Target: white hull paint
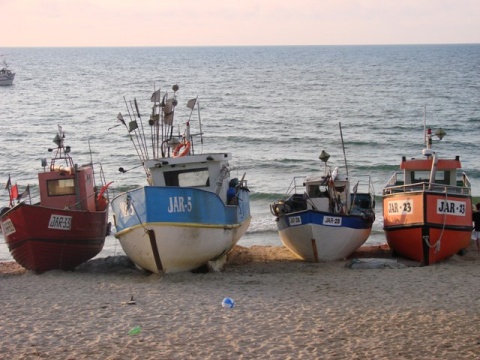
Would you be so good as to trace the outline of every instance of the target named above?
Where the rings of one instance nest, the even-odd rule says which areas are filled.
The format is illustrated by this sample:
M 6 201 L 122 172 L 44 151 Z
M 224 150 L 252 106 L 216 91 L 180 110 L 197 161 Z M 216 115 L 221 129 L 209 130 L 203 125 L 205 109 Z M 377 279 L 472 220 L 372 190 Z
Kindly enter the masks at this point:
M 298 226 L 286 228 L 278 232 L 282 242 L 286 247 L 300 258 L 307 261 L 327 261 L 344 259 L 365 243 L 371 232 L 371 228 L 361 229 L 356 229 L 345 227 L 335 227 L 312 224 L 307 224 Z
M 116 234 L 125 253 L 136 265 L 145 270 L 157 273 L 173 273 L 193 270 L 222 255 L 228 253 L 248 229 L 250 222 L 250 217 L 247 220 L 235 227 L 204 226 L 198 225 L 185 226 L 161 224 L 157 223 L 134 227 Z M 146 229 L 152 230 L 155 235 L 155 242 L 158 253 L 160 264 L 157 263 L 151 241 Z

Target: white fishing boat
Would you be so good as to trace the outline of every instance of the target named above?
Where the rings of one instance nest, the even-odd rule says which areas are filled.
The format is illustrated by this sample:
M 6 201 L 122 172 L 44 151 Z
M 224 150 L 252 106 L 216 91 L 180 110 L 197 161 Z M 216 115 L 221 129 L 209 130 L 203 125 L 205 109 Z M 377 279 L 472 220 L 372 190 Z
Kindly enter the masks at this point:
M 0 86 L 8 86 L 13 84 L 14 76 L 15 78 L 15 73 L 10 70 L 5 60 L 4 59 L 2 68 L 0 71 Z
M 282 243 L 291 251 L 301 259 L 313 262 L 344 259 L 365 243 L 370 234 L 375 217 L 374 207 L 375 205 L 373 185 L 369 176 L 365 176 L 355 182 L 352 188 L 347 169 L 344 175 L 336 166 L 333 170 L 327 164 L 330 155 L 323 150 L 319 158 L 325 163 L 325 170 L 323 175 L 295 177 L 290 185 L 284 198 L 275 202 L 271 206 L 271 212 L 276 218 L 277 226 Z
M 231 153 L 196 153 L 197 139 L 200 146 L 203 142 L 198 98 L 188 101 L 187 106 L 190 110 L 190 116 L 185 123 L 185 133 L 173 136 L 174 115 L 177 104 L 176 94 L 179 87 L 175 85 L 173 89 L 173 96 L 166 92 L 162 97 L 159 89 L 150 97 L 154 104 L 148 124 L 152 134 L 147 140 L 143 130 L 143 126 L 139 124 L 141 117 L 136 100 L 127 103 L 130 120 L 127 126 L 121 113 L 117 117 L 125 126 L 129 132 L 146 175 L 148 184 L 123 193 L 113 199 L 112 204 L 116 229 L 116 236 L 127 256 L 140 268 L 156 273 L 169 273 L 194 270 L 210 262 L 223 263 L 228 253 L 247 230 L 251 220 L 248 189 L 244 174 L 241 180 L 230 177 Z M 198 122 L 199 132 L 195 134 L 190 133 L 190 124 L 194 122 Z M 151 155 L 147 147 L 147 141 L 152 144 Z M 191 118 L 197 108 L 197 121 Z

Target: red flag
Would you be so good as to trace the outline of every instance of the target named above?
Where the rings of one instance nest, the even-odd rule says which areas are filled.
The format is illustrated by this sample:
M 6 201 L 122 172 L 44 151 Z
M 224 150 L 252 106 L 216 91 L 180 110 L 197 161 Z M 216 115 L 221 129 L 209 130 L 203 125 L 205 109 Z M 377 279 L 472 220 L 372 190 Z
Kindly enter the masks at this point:
M 10 191 L 10 198 L 11 200 L 19 198 L 18 197 L 18 187 L 16 183 L 15 185 L 13 185 Z

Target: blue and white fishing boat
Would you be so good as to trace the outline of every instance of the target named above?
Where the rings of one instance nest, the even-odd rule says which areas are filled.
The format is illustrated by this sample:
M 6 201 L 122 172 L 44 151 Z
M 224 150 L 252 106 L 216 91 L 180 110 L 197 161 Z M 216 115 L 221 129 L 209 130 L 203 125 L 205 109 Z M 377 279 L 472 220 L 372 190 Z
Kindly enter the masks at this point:
M 116 236 L 127 256 L 140 268 L 156 273 L 170 273 L 193 270 L 213 261 L 222 261 L 248 228 L 251 220 L 249 200 L 249 192 L 244 174 L 241 180 L 230 178 L 231 153 L 195 153 L 196 139 L 203 143 L 198 99 L 188 100 L 187 107 L 191 109 L 189 119 L 185 123 L 185 131 L 182 135 L 172 136 L 175 110 L 177 104 L 176 93 L 179 89 L 175 84 L 171 98 L 167 92 L 162 97 L 159 89 L 152 95 L 153 109 L 148 124 L 152 135 L 147 139 L 136 121 L 141 120 L 136 100 L 127 104 L 131 120 L 127 125 L 119 113 L 118 118 L 128 129 L 146 173 L 148 185 L 125 192 L 114 198 L 112 204 L 116 229 Z M 189 131 L 195 106 L 198 111 L 198 123 L 200 131 L 195 135 Z M 152 143 L 152 159 L 146 146 L 147 141 Z
M 326 164 L 330 156 L 323 150 L 319 158 L 325 163 L 325 175 L 295 177 L 290 185 L 284 198 L 275 202 L 271 206 L 271 212 L 275 216 L 280 237 L 283 244 L 291 251 L 301 259 L 313 262 L 344 259 L 365 243 L 371 232 L 375 217 L 374 206 L 375 206 L 373 185 L 369 176 L 365 176 L 362 180 L 358 180 L 352 188 L 348 175 L 348 169 L 344 175 L 340 173 L 338 167 L 332 169 Z

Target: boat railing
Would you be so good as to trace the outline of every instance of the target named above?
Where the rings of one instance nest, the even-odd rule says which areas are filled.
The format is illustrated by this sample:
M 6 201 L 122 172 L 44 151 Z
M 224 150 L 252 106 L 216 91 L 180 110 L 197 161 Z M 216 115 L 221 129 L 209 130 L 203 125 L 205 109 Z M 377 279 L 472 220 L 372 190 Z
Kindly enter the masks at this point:
M 361 175 L 354 178 L 358 181 L 350 182 L 353 187 L 351 191 L 352 195 L 354 192 L 363 193 L 368 193 L 374 196 L 375 192 L 373 183 L 370 175 Z M 292 180 L 289 186 L 285 195 L 285 198 L 287 198 L 291 195 L 301 193 L 302 195 L 305 191 L 305 182 L 306 176 L 295 176 Z
M 355 177 L 355 181 L 351 182 L 353 186 L 352 193 L 358 192 L 359 193 L 368 193 L 374 196 L 375 192 L 372 180 L 370 175 L 356 175 Z
M 383 189 L 383 195 L 387 195 L 396 193 L 413 192 L 422 192 L 426 191 L 450 194 L 465 195 L 471 195 L 471 188 L 463 185 L 459 186 L 454 186 L 442 184 L 426 182 L 419 183 L 407 184 L 392 186 L 388 186 Z
M 399 182 L 398 178 L 399 174 L 401 176 L 404 174 L 401 172 L 395 172 L 390 178 L 387 182 L 386 187 L 390 187 L 398 185 L 400 185 Z M 403 184 L 403 181 L 400 183 Z
M 302 195 L 305 191 L 305 182 L 306 176 L 297 176 L 292 179 L 292 180 L 290 184 L 284 197 L 285 199 L 289 197 L 290 195 L 295 194 L 302 193 Z
M 468 177 L 465 172 L 462 172 L 462 179 L 457 182 L 457 186 L 461 186 L 469 188 L 471 188 L 471 183 Z

